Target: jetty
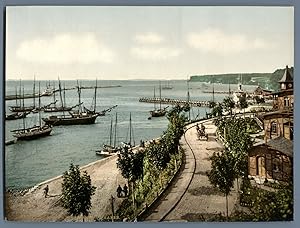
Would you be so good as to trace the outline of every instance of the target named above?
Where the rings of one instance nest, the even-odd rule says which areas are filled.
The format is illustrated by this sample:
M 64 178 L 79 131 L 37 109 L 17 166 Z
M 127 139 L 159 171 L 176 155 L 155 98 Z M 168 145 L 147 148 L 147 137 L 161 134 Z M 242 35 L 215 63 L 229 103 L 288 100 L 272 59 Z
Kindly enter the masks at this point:
M 139 102 L 153 103 L 157 103 L 173 105 L 187 105 L 197 107 L 209 107 L 210 103 L 210 101 L 189 100 L 189 101 L 181 99 L 163 98 L 151 98 L 143 97 L 139 99 Z
M 201 92 L 205 93 L 209 93 L 220 94 L 230 94 L 228 93 L 233 94 L 233 91 L 228 92 L 230 91 L 211 91 L 205 90 Z

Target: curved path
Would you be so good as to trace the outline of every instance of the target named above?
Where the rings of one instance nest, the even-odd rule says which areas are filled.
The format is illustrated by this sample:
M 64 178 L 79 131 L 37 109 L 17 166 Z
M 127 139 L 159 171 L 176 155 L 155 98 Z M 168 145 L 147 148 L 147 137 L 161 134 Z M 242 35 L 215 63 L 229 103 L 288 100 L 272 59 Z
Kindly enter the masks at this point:
M 202 221 L 210 218 L 210 217 L 220 213 L 224 214 L 226 209 L 225 201 L 225 197 L 211 185 L 205 172 L 210 171 L 211 165 L 209 158 L 213 153 L 213 152 L 222 150 L 222 146 L 216 141 L 215 131 L 216 133 L 216 127 L 211 120 L 202 121 L 206 127 L 206 131 L 209 135 L 209 140 L 207 141 L 197 140 L 195 124 L 190 124 L 184 136 L 181 140 L 182 147 L 185 149 L 186 158 L 182 170 L 159 201 L 149 213 L 145 220 L 148 221 Z M 229 197 L 229 211 L 232 211 L 238 196 L 237 192 L 234 188 Z

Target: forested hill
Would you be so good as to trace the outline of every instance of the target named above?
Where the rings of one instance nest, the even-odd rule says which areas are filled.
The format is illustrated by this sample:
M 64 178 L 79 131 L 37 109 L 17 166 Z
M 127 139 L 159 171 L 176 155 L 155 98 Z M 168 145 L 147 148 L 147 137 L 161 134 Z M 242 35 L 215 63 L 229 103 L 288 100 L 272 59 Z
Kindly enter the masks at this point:
M 279 85 L 278 81 L 280 80 L 284 73 L 285 68 L 281 69 L 278 69 L 272 73 L 237 73 L 227 74 L 205 75 L 195 75 L 190 77 L 190 81 L 193 82 L 205 82 L 212 83 L 233 84 L 237 84 L 241 82 L 242 84 L 247 85 L 258 85 L 258 83 L 261 87 L 276 91 L 279 89 Z M 293 77 L 294 68 L 292 67 L 290 68 L 289 68 L 292 75 Z

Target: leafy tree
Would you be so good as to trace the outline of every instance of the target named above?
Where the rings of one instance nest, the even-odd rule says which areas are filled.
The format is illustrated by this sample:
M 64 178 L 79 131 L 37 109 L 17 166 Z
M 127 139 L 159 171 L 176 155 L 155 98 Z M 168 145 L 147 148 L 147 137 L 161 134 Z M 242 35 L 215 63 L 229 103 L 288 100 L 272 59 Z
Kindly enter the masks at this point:
M 245 114 L 245 110 L 248 106 L 248 102 L 247 101 L 245 93 L 244 95 L 239 98 L 240 108 L 244 110 L 244 114 Z
M 228 218 L 228 196 L 230 192 L 234 182 L 235 176 L 235 174 L 232 169 L 234 161 L 233 160 L 231 156 L 229 156 L 227 151 L 224 152 L 220 153 L 214 153 L 211 158 L 210 156 L 211 164 L 211 168 L 212 168 L 208 175 L 209 180 L 213 186 L 217 187 L 224 195 L 225 193 L 226 201 L 226 215 Z
M 291 182 L 288 186 L 282 186 L 282 188 L 275 192 L 271 192 L 263 190 L 258 191 L 258 193 L 253 206 L 251 210 L 255 221 L 289 221 L 293 220 L 293 186 Z
M 124 147 L 120 154 L 117 162 L 117 166 L 121 171 L 122 176 L 128 180 L 129 182 L 133 182 L 143 177 L 143 164 L 144 154 L 139 152 L 137 153 L 133 153 L 132 150 L 128 149 L 128 147 Z
M 209 108 L 214 108 L 216 106 L 216 102 L 212 101 L 209 101 Z
M 223 104 L 225 111 L 229 111 L 230 112 L 230 116 L 232 116 L 232 110 L 235 106 L 235 103 L 231 97 L 226 97 L 225 99 L 224 97 Z
M 257 104 L 264 103 L 265 103 L 265 101 L 263 97 L 260 98 L 259 96 L 255 96 L 254 98 Z
M 214 108 L 213 106 L 212 113 L 211 111 L 212 116 L 217 117 L 218 115 L 218 117 L 222 116 L 223 110 L 222 106 L 220 105 L 222 104 L 220 104 L 216 105 Z
M 84 216 L 88 216 L 91 205 L 91 196 L 95 193 L 96 187 L 92 186 L 90 177 L 85 170 L 81 176 L 81 174 L 78 165 L 74 166 L 71 162 L 70 169 L 63 174 L 62 193 L 62 197 L 61 199 L 63 207 L 67 209 L 69 214 L 73 216 L 78 216 L 82 214 L 84 222 Z

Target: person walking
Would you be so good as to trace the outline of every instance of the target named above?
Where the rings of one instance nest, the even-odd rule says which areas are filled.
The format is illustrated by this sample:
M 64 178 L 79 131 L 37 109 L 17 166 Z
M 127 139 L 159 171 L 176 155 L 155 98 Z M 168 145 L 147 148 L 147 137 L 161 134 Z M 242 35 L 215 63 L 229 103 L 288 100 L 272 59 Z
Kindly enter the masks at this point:
M 44 193 L 45 199 L 48 195 L 49 189 L 49 186 L 47 184 L 46 187 L 44 189 Z
M 123 188 L 123 191 L 126 198 L 128 193 L 128 188 L 126 184 L 125 184 Z
M 119 185 L 117 189 L 117 196 L 120 197 L 121 197 L 122 189 L 120 185 Z

